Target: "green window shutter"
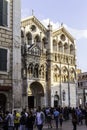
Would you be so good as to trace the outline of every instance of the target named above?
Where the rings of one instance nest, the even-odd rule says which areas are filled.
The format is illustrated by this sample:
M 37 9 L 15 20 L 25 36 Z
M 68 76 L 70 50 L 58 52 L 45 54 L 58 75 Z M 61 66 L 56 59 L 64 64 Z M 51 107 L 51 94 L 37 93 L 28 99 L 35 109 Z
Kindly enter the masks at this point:
M 0 26 L 4 24 L 2 24 L 3 22 L 2 23 L 3 20 L 3 0 L 0 0 Z
M 8 2 L 5 0 L 0 0 L 0 25 L 3 26 L 7 26 L 7 21 L 8 13 L 7 15 L 8 11 L 8 7 L 7 9 L 8 5 Z
M 0 48 L 0 71 L 7 71 L 7 50 L 5 49 Z
M 7 6 L 8 8 L 8 4 L 6 0 L 4 0 L 3 3 L 3 25 L 6 26 L 7 26 L 7 19 L 8 15 L 7 17 L 8 13 L 7 15 L 8 10 Z

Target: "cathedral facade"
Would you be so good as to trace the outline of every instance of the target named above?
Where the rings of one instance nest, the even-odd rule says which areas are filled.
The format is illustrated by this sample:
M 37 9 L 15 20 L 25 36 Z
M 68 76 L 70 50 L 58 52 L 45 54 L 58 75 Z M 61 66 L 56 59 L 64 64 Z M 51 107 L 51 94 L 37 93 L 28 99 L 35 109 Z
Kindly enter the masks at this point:
M 23 104 L 25 104 L 27 108 L 28 107 L 37 107 L 38 105 L 55 107 L 59 105 L 63 106 L 67 106 L 76 107 L 76 82 L 75 84 L 76 76 L 76 45 L 75 40 L 71 34 L 67 31 L 63 25 L 62 25 L 55 31 L 53 30 L 51 25 L 49 24 L 46 28 L 34 15 L 30 17 L 22 20 L 21 23 L 21 44 L 22 64 L 21 62 L 22 68 L 22 82 L 23 100 Z
M 61 105 L 62 106 L 69 106 L 73 107 L 76 106 L 76 86 L 75 82 L 76 76 L 76 44 L 74 39 L 70 33 L 66 30 L 64 26 L 59 27 L 56 31 L 53 30 L 51 25 L 50 24 L 46 27 L 34 16 L 32 16 L 21 21 L 21 4 L 20 0 L 15 1 L 11 0 L 0 0 L 0 13 L 1 11 L 0 18 L 0 111 L 4 112 L 7 110 L 12 110 L 16 109 L 21 111 L 23 108 L 36 107 L 39 105 L 43 107 L 44 106 L 50 106 L 52 107 Z

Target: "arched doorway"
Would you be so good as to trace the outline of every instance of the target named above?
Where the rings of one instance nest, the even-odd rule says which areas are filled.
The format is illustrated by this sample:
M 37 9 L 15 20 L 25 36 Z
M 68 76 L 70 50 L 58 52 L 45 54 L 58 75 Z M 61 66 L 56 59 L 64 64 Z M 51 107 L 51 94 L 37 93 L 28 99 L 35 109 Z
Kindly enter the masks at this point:
M 5 112 L 6 104 L 6 96 L 4 94 L 0 93 L 0 112 L 4 113 Z
M 30 88 L 32 95 L 28 96 L 28 106 L 30 107 L 34 107 L 41 106 L 42 102 L 41 104 L 41 100 L 44 95 L 44 90 L 42 85 L 38 82 L 33 82 L 30 86 Z

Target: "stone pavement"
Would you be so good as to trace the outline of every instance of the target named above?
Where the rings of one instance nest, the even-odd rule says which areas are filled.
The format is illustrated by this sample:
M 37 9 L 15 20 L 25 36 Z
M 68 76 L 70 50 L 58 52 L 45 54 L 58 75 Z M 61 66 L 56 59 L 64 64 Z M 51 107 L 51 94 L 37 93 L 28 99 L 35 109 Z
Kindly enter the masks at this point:
M 65 121 L 64 120 L 63 125 L 61 129 L 60 126 L 59 126 L 58 130 L 73 130 L 73 128 L 71 120 L 67 121 Z M 43 130 L 56 130 L 54 122 L 52 124 L 53 127 L 52 128 L 48 128 L 47 124 L 44 125 Z M 84 125 L 77 125 L 77 130 L 87 130 L 87 126 L 86 128 L 84 121 L 83 124 Z M 37 128 L 34 128 L 34 130 L 37 130 Z

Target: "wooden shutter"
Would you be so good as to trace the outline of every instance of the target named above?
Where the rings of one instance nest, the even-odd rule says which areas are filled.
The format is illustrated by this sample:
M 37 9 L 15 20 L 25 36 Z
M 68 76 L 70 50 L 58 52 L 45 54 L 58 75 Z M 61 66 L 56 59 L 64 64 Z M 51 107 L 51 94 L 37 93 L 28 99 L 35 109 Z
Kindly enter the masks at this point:
M 2 23 L 3 19 L 2 21 L 3 17 L 3 0 L 0 0 L 0 26 L 3 25 Z
M 8 4 L 7 6 L 8 2 L 5 0 L 0 0 L 0 25 L 3 26 L 7 26 L 7 19 L 8 15 L 7 17 L 8 13 L 7 15 L 8 9 L 7 10 Z
M 7 49 L 4 49 L 0 48 L 0 71 L 7 71 Z
M 7 6 L 8 8 L 7 1 L 5 0 L 3 0 L 3 25 L 6 26 L 7 26 L 7 16 L 8 14 L 7 13 L 8 9 Z

